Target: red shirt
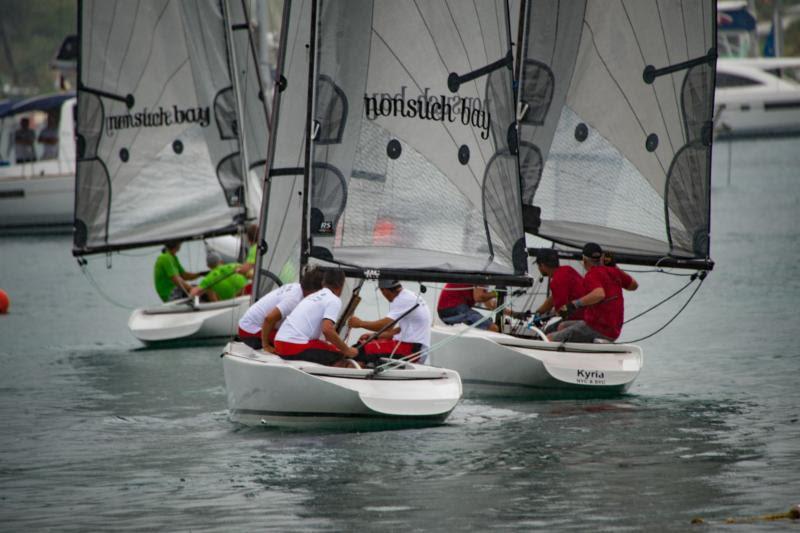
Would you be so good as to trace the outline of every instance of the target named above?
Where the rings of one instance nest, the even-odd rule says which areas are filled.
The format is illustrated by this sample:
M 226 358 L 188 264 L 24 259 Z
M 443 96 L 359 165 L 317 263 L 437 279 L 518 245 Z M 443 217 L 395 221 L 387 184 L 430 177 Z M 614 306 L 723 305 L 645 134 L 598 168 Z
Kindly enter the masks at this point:
M 580 298 L 588 292 L 584 287 L 584 280 L 578 272 L 570 266 L 565 265 L 557 268 L 552 275 L 550 282 L 550 288 L 554 309 L 557 310 L 568 303 Z M 567 318 L 570 320 L 584 320 L 584 309 L 580 308 Z
M 586 324 L 596 331 L 607 337 L 614 339 L 619 337 L 624 319 L 624 299 L 622 289 L 630 287 L 633 282 L 631 277 L 618 268 L 605 266 L 598 266 L 590 268 L 584 279 L 586 294 L 601 286 L 605 293 L 605 298 L 602 302 L 585 308 L 584 317 Z
M 447 283 L 442 290 L 437 306 L 437 310 L 453 308 L 461 304 L 465 304 L 472 308 L 475 304 L 473 293 L 474 285 L 463 283 Z

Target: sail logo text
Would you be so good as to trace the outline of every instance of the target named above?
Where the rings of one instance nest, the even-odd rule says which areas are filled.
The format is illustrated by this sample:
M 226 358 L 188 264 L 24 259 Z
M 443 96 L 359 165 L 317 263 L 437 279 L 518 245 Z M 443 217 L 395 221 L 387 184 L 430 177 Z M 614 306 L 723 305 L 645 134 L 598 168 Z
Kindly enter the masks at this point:
M 440 95 L 428 95 L 428 87 L 417 98 L 406 97 L 406 86 L 402 86 L 401 91 L 393 95 L 385 93 L 364 94 L 365 117 L 370 120 L 388 116 L 420 119 L 454 123 L 459 122 L 466 126 L 476 127 L 482 130 L 480 135 L 483 140 L 488 139 L 491 122 L 491 117 L 487 103 L 478 98 Z
M 110 136 L 117 130 L 136 128 L 143 128 L 162 127 L 175 125 L 196 123 L 205 128 L 210 124 L 210 110 L 209 106 L 180 109 L 174 105 L 170 108 L 160 107 L 156 110 L 148 111 L 147 107 L 141 111 L 118 115 L 113 115 L 106 117 L 106 132 Z
M 605 377 L 604 372 L 595 370 L 591 371 L 579 369 L 576 369 L 576 382 L 582 384 L 597 384 L 595 385 L 605 384 Z

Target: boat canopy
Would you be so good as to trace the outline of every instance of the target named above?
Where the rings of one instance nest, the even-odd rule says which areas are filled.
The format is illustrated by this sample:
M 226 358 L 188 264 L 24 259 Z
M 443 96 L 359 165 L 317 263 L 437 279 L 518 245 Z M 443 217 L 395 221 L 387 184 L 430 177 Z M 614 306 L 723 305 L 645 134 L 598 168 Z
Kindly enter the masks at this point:
M 320 3 L 313 27 L 313 107 L 308 124 L 313 142 L 306 167 L 310 191 L 305 209 L 309 231 L 303 250 L 310 258 L 379 275 L 412 279 L 447 279 L 467 275 L 507 277 L 509 285 L 526 272 L 524 234 L 522 224 L 509 19 L 506 2 L 501 0 L 465 4 L 443 1 L 417 2 L 406 0 L 362 0 Z
M 521 66 L 519 76 L 521 186 L 526 220 L 526 231 L 577 250 L 590 240 L 598 243 L 606 250 L 640 263 L 661 263 L 673 259 L 685 265 L 709 269 L 711 151 L 716 52 L 716 6 L 714 0 L 674 0 L 601 2 L 545 0 L 525 3 Z
M 149 245 L 174 239 L 197 238 L 236 231 L 244 221 L 245 206 L 242 164 L 240 154 L 236 96 L 232 86 L 230 63 L 221 3 L 215 0 L 191 2 L 152 1 L 137 3 L 120 0 L 85 0 L 80 2 L 79 19 L 80 52 L 77 124 L 77 162 L 74 250 L 76 255 Z

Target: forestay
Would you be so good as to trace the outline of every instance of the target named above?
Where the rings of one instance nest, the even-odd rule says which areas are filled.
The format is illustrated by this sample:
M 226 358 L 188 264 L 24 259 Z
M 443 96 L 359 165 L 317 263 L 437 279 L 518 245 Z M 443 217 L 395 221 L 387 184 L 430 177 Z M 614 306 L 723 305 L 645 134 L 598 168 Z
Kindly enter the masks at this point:
M 519 99 L 521 180 L 527 231 L 561 244 L 580 248 L 587 241 L 596 241 L 605 249 L 635 260 L 656 263 L 668 257 L 702 266 L 709 265 L 711 150 L 716 47 L 716 6 L 714 0 L 598 1 L 568 1 L 546 0 L 525 3 Z M 537 213 L 533 206 L 541 209 L 541 220 L 536 220 Z
M 158 243 L 168 239 L 198 237 L 235 231 L 245 211 L 234 92 L 232 87 L 221 3 L 215 0 L 183 1 L 154 0 L 143 2 L 84 0 L 79 5 L 81 49 L 79 69 L 76 203 L 74 253 L 82 254 Z
M 300 268 L 300 245 L 303 210 L 303 158 L 305 143 L 305 118 L 308 98 L 308 48 L 310 33 L 311 0 L 288 0 L 284 3 L 276 77 L 277 89 L 274 94 L 270 144 L 269 175 L 264 188 L 264 198 L 260 219 L 260 240 L 266 244 L 266 252 L 258 257 L 254 298 L 258 297 L 268 292 L 278 284 L 296 281 Z
M 391 269 L 408 273 L 465 273 L 512 276 L 525 273 L 524 236 L 522 225 L 508 17 L 505 1 L 460 2 L 395 0 L 320 2 L 317 13 L 312 122 L 313 149 L 310 160 L 309 238 L 305 252 L 314 258 L 362 269 Z

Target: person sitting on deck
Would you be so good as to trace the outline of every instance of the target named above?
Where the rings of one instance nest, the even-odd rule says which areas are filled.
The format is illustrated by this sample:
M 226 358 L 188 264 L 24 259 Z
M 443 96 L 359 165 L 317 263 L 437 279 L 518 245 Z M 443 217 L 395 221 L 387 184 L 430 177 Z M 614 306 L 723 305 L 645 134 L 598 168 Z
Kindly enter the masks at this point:
M 563 306 L 559 311 L 571 315 L 575 309 L 584 308 L 584 319 L 576 321 L 565 321 L 556 333 L 549 335 L 549 340 L 557 342 L 593 342 L 597 340 L 614 341 L 619 337 L 624 320 L 624 304 L 623 289 L 632 291 L 638 289 L 638 284 L 631 276 L 614 266 L 606 266 L 603 262 L 603 252 L 597 243 L 588 243 L 583 247 L 582 259 L 586 274 L 584 278 L 585 295 Z
M 183 268 L 177 256 L 181 246 L 181 240 L 165 242 L 162 252 L 157 259 L 154 266 L 154 282 L 156 291 L 163 302 L 171 301 L 185 297 L 190 294 L 192 287 L 187 281 L 198 278 L 201 274 L 188 272 Z
M 351 328 L 363 328 L 375 332 L 383 330 L 374 340 L 363 344 L 371 336 L 367 333 L 361 337 L 359 355 L 356 360 L 368 365 L 377 363 L 381 357 L 405 358 L 413 354 L 425 353 L 430 347 L 430 338 L 431 314 L 425 302 L 416 294 L 408 289 L 404 289 L 399 281 L 381 279 L 378 283 L 379 290 L 390 303 L 386 317 L 373 321 L 366 321 L 354 316 L 349 319 L 348 323 Z M 420 354 L 410 360 L 417 363 L 420 359 Z
M 462 323 L 473 325 L 486 317 L 472 308 L 478 303 L 483 303 L 487 309 L 494 309 L 497 305 L 494 293 L 489 291 L 484 287 L 466 283 L 447 283 L 444 287 L 438 301 L 437 308 L 438 317 L 446 324 L 451 325 Z M 493 331 L 498 331 L 497 325 L 488 318 L 475 326 L 481 329 Z
M 345 358 L 355 358 L 358 354 L 358 350 L 347 345 L 337 333 L 335 326 L 341 307 L 340 297 L 345 281 L 345 274 L 341 271 L 333 270 L 324 273 L 322 289 L 305 297 L 288 316 L 280 328 L 275 338 L 275 352 L 281 357 L 288 360 L 304 360 L 326 365 L 338 364 Z M 319 340 L 323 334 L 326 341 Z
M 561 265 L 557 250 L 544 248 L 536 251 L 537 266 L 541 275 L 549 278 L 549 286 L 550 294 L 536 310 L 534 316 L 534 321 L 552 310 L 559 310 L 570 302 L 580 298 L 585 294 L 583 277 L 572 267 L 568 265 Z M 564 320 L 574 321 L 583 320 L 584 309 L 580 308 L 575 311 Z
M 299 283 L 284 284 L 263 296 L 249 308 L 239 321 L 238 337 L 242 342 L 255 349 L 263 349 L 268 352 L 274 353 L 275 349 L 273 345 L 275 337 L 280 326 L 284 320 L 306 296 L 322 289 L 322 274 L 316 267 L 306 271 L 301 277 Z
M 237 263 L 230 263 L 224 264 L 220 255 L 215 252 L 209 252 L 206 258 L 208 267 L 210 271 L 190 293 L 190 296 L 195 297 L 205 293 L 205 298 L 209 301 L 219 301 L 232 299 L 242 294 L 244 288 L 247 284 L 247 279 L 236 271 L 241 265 Z

